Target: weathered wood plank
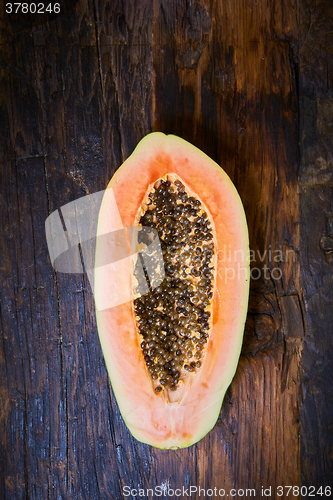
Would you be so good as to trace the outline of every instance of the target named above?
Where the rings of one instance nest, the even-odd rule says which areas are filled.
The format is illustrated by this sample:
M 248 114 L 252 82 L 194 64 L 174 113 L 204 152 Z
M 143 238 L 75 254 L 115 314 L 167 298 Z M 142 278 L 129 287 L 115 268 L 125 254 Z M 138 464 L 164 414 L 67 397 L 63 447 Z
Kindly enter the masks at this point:
M 9 24 L 8 33 L 15 41 L 1 47 L 2 54 L 1 61 L 7 68 L 6 72 L 2 71 L 1 94 L 2 137 L 1 206 L 2 235 L 1 242 L 1 322 L 3 338 L 3 350 L 2 354 L 6 369 L 6 378 L 1 379 L 1 391 L 5 390 L 9 399 L 0 407 L 7 409 L 1 418 L 2 454 L 2 498 L 27 498 L 31 496 L 48 498 L 50 484 L 48 471 L 50 443 L 52 439 L 51 423 L 52 409 L 58 398 L 57 379 L 60 375 L 59 352 L 59 332 L 56 286 L 51 268 L 46 272 L 44 267 L 48 257 L 44 234 L 44 221 L 48 214 L 47 193 L 44 171 L 44 156 L 41 139 L 41 121 L 38 115 L 38 92 L 34 85 L 35 71 L 33 44 L 28 30 L 11 33 Z
M 123 486 L 150 488 L 158 485 L 212 488 L 257 488 L 289 484 L 329 484 L 332 478 L 331 377 L 332 347 L 330 337 L 332 282 L 331 278 L 332 188 L 332 77 L 333 45 L 329 2 L 306 0 L 243 1 L 126 0 L 121 2 L 78 0 L 65 6 L 61 15 L 1 17 L 0 78 L 1 219 L 0 386 L 0 442 L 1 452 L 0 497 L 6 499 L 122 498 Z M 48 214 L 74 199 L 104 189 L 113 173 L 145 134 L 153 129 L 178 134 L 197 145 L 224 167 L 236 184 L 246 207 L 253 253 L 250 306 L 240 364 L 214 430 L 198 444 L 187 450 L 169 451 L 157 450 L 133 440 L 122 420 L 109 383 L 97 335 L 92 294 L 85 276 L 55 274 L 48 256 L 43 225 Z M 300 177 L 301 215 L 298 196 L 299 132 L 302 140 Z M 302 404 L 299 399 L 300 357 L 303 353 Z M 299 246 L 301 250 L 301 285 L 300 281 Z M 299 220 L 303 236 L 299 240 Z
M 298 37 L 295 2 L 272 3 L 244 2 L 161 2 L 155 1 L 154 54 L 155 85 L 154 90 L 154 129 L 179 134 L 200 147 L 222 165 L 234 181 L 244 202 L 248 220 L 253 261 L 253 282 L 243 356 L 222 412 L 223 417 L 213 431 L 196 446 L 200 460 L 196 460 L 196 481 L 227 489 L 244 487 L 260 489 L 261 485 L 276 486 L 286 484 L 300 484 L 299 419 L 298 415 L 299 389 L 298 371 L 301 348 L 289 349 L 289 340 L 295 327 L 303 336 L 299 300 L 295 301 L 296 311 L 280 307 L 289 300 L 284 295 L 294 294 L 296 298 L 300 292 L 298 259 L 299 231 L 297 180 L 297 120 L 298 98 L 296 84 L 297 77 L 293 63 L 293 49 Z M 165 456 L 154 451 L 161 471 L 159 483 L 166 473 Z M 210 479 L 206 464 L 209 456 L 214 458 Z M 187 452 L 177 452 L 183 461 L 188 460 Z M 273 261 L 279 254 L 281 262 Z M 296 338 L 301 345 L 302 338 Z
M 61 17 L 53 27 L 44 26 L 44 46 L 37 51 L 38 73 L 42 103 L 42 111 L 45 124 L 45 141 L 48 153 L 46 166 L 51 212 L 71 201 L 104 188 L 116 166 L 120 165 L 118 109 L 119 105 L 113 86 L 103 93 L 99 51 L 96 35 L 96 14 L 93 2 L 80 2 L 71 17 Z M 54 486 L 53 496 L 85 498 L 106 496 L 110 490 L 117 497 L 117 489 L 114 483 L 118 475 L 115 457 L 116 449 L 111 446 L 114 419 L 110 413 L 110 399 L 107 376 L 96 330 L 93 299 L 86 277 L 70 275 L 57 275 L 59 317 L 61 332 L 61 377 L 58 381 L 61 393 L 61 432 L 55 434 L 51 449 L 54 459 L 50 476 L 59 475 L 59 480 Z M 53 85 L 45 86 L 44 67 L 48 66 Z M 52 118 L 55 114 L 58 122 L 55 127 Z M 63 447 L 60 454 L 58 448 L 60 442 Z
M 300 5 L 300 47 L 299 54 L 300 76 L 301 163 L 300 167 L 301 247 L 301 257 L 302 286 L 304 291 L 306 334 L 302 362 L 301 448 L 302 456 L 302 484 L 309 486 L 324 487 L 333 485 L 333 434 L 332 423 L 333 407 L 332 376 L 333 360 L 332 336 L 333 309 L 332 304 L 333 289 L 331 251 L 329 246 L 325 246 L 325 240 L 332 232 L 333 164 L 332 152 L 333 148 L 332 133 L 333 108 L 332 101 L 333 75 L 333 12 L 332 3 L 328 1 L 315 2 L 310 0 L 301 0 Z

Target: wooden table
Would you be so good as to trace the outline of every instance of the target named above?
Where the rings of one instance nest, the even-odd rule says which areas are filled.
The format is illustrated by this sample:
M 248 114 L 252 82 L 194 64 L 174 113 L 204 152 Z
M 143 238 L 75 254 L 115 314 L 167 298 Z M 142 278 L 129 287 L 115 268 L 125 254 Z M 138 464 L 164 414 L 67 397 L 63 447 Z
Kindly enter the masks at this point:
M 147 489 L 163 485 L 173 489 L 192 486 L 239 491 L 234 498 L 247 498 L 245 489 L 256 488 L 256 498 L 263 498 L 261 488 L 272 488 L 271 498 L 293 498 L 285 486 L 303 486 L 303 498 L 311 498 L 311 487 L 333 486 L 333 363 L 332 359 L 333 233 L 333 4 L 328 0 L 118 0 L 73 0 L 62 6 L 60 14 L 5 14 L 5 3 L 1 4 L 0 142 L 1 146 L 1 284 L 0 401 L 1 457 L 0 498 L 6 500 L 123 499 L 124 486 Z M 137 442 L 124 426 L 109 382 L 97 334 L 92 294 L 85 276 L 55 273 L 50 262 L 43 226 L 48 215 L 66 203 L 105 188 L 112 175 L 144 135 L 154 130 L 177 134 L 201 148 L 225 169 L 236 185 L 245 206 L 253 258 L 251 292 L 243 348 L 236 376 L 225 398 L 217 425 L 203 440 L 188 449 L 163 451 Z

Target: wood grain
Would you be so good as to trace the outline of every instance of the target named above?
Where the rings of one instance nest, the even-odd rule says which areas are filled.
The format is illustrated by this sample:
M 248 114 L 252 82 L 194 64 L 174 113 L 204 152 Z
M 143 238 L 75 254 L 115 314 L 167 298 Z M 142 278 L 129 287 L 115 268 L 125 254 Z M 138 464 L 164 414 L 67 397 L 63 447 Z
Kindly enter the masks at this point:
M 333 234 L 332 203 L 332 67 L 333 61 L 332 14 L 329 0 L 273 0 L 267 3 L 260 0 L 121 0 L 76 0 L 63 7 L 60 15 L 5 16 L 3 3 L 0 12 L 0 147 L 1 275 L 0 310 L 0 499 L 121 499 L 124 486 L 147 489 L 156 486 L 218 488 L 255 488 L 260 499 L 261 486 L 274 489 L 279 485 L 328 485 L 332 478 L 332 347 L 330 337 L 332 310 L 332 252 L 329 240 Z M 97 334 L 92 294 L 86 276 L 54 273 L 48 254 L 44 228 L 46 216 L 68 202 L 102 189 L 142 137 L 152 130 L 178 134 L 205 151 L 226 170 L 236 185 L 244 203 L 249 226 L 252 254 L 252 286 L 242 354 L 234 381 L 228 391 L 216 427 L 201 441 L 187 450 L 156 450 L 133 439 L 123 422 L 109 382 Z
M 155 31 L 157 38 L 154 50 L 155 86 L 154 129 L 181 135 L 201 148 L 221 165 L 234 181 L 244 203 L 250 232 L 250 245 L 253 252 L 252 272 L 253 280 L 243 354 L 229 394 L 229 400 L 222 410 L 223 418 L 207 438 L 199 443 L 200 457 L 213 455 L 214 471 L 211 479 L 201 460 L 197 462 L 198 483 L 206 482 L 228 490 L 232 488 L 253 487 L 259 492 L 262 484 L 272 486 L 273 490 L 279 485 L 300 483 L 299 413 L 299 363 L 304 333 L 299 298 L 300 291 L 298 254 L 299 240 L 299 220 L 297 182 L 297 102 L 296 77 L 292 56 L 297 37 L 296 5 L 292 2 L 276 5 L 253 2 L 226 2 L 176 2 L 173 11 L 170 2 L 155 3 Z M 276 263 L 277 250 L 281 251 L 283 262 Z M 286 307 L 290 298 L 295 308 Z M 165 458 L 158 456 L 161 468 Z M 178 113 L 170 114 L 169 109 L 176 109 Z
M 301 261 L 302 281 L 305 305 L 306 333 L 302 364 L 302 391 L 301 408 L 302 431 L 301 436 L 302 468 L 302 484 L 307 485 L 333 485 L 333 430 L 332 426 L 333 404 L 332 378 L 333 366 L 332 328 L 333 314 L 332 302 L 333 290 L 333 278 L 330 246 L 325 244 L 332 234 L 333 166 L 333 130 L 332 126 L 333 114 L 332 98 L 333 80 L 333 14 L 332 3 L 328 1 L 312 2 L 304 0 L 300 5 L 300 44 L 299 48 L 300 84 L 301 159 L 299 176 L 302 238 L 301 239 L 302 257 Z

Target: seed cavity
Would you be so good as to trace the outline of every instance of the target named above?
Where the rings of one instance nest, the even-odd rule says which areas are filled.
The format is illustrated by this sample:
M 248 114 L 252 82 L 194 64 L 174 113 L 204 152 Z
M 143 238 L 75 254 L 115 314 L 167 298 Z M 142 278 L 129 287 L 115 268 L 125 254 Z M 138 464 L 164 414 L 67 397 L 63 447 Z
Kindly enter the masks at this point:
M 147 368 L 155 387 L 155 392 L 159 393 L 163 390 L 175 391 L 182 380 L 191 372 L 198 372 L 202 365 L 212 323 L 211 310 L 214 287 L 214 276 L 215 270 L 214 261 L 216 246 L 213 235 L 214 228 L 201 201 L 192 194 L 180 179 L 171 180 L 171 175 L 166 178 L 159 179 L 149 193 L 144 212 L 140 212 L 138 224 L 156 229 L 159 236 L 165 269 L 165 279 L 156 289 L 149 288 L 149 293 L 134 300 L 134 311 L 140 338 L 140 345 Z

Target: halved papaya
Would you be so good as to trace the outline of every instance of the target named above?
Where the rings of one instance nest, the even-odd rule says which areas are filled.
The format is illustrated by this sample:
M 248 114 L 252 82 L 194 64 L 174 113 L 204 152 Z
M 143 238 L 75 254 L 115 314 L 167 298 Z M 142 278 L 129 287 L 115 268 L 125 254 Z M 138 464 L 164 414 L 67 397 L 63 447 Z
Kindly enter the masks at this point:
M 115 299 L 114 307 L 96 307 L 98 331 L 111 383 L 124 421 L 135 438 L 156 447 L 176 449 L 190 446 L 205 436 L 216 423 L 225 393 L 235 373 L 240 353 L 247 310 L 249 282 L 248 235 L 246 220 L 242 204 L 236 189 L 223 169 L 197 148 L 176 136 L 153 133 L 146 136 L 115 174 L 108 185 L 100 210 L 97 235 L 101 235 L 127 227 L 140 226 L 151 228 L 158 236 L 164 263 L 163 280 L 155 289 L 147 276 L 147 294 L 135 295 L 135 263 L 132 268 L 127 257 L 118 261 L 118 276 L 114 264 L 100 266 L 113 254 L 116 244 L 102 245 L 97 238 L 95 278 L 95 299 L 97 305 L 110 295 Z M 115 203 L 109 203 L 111 191 Z M 128 255 L 132 251 L 128 240 Z

